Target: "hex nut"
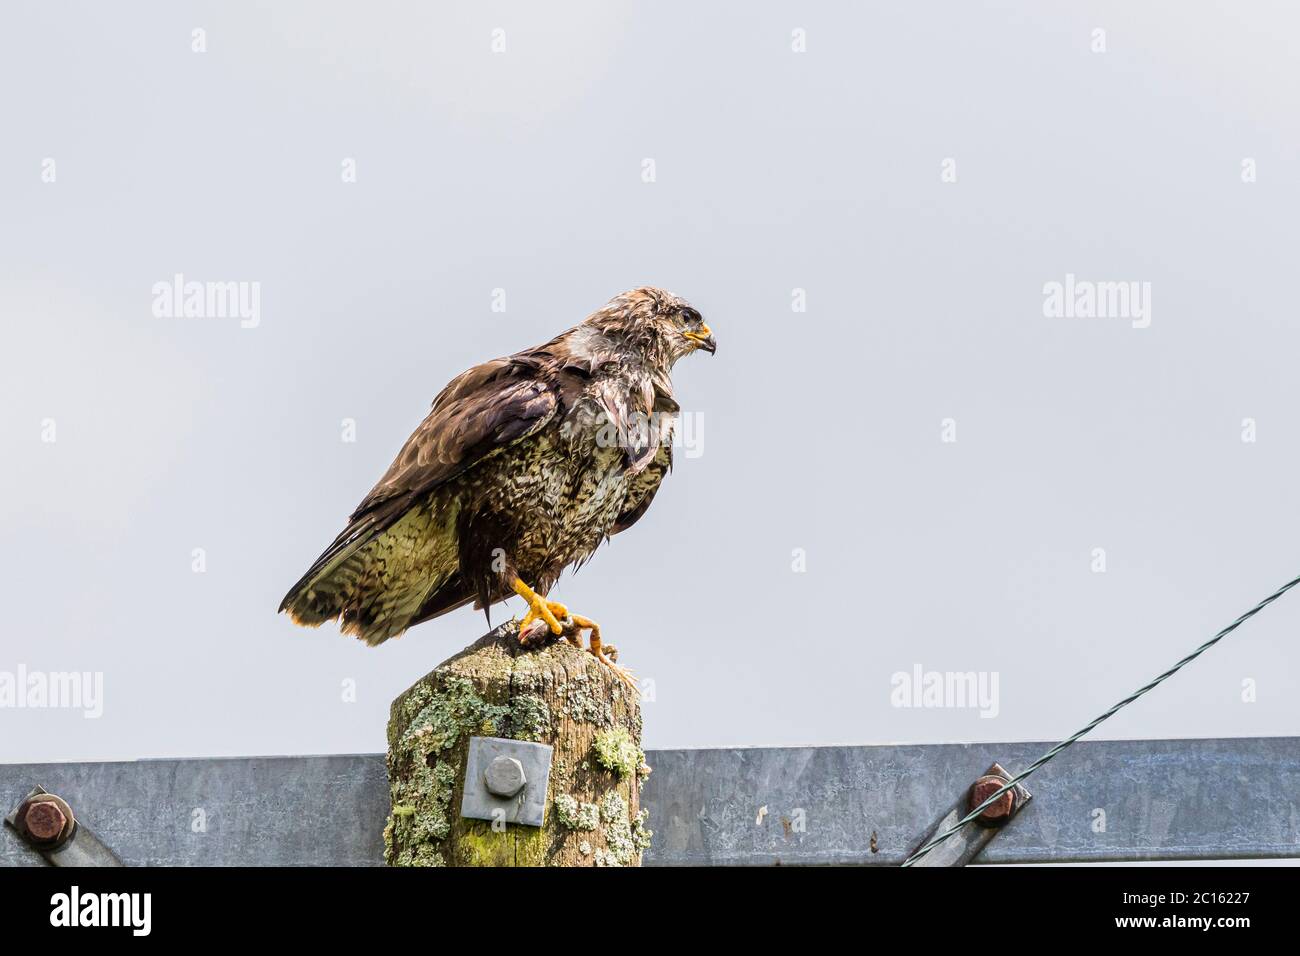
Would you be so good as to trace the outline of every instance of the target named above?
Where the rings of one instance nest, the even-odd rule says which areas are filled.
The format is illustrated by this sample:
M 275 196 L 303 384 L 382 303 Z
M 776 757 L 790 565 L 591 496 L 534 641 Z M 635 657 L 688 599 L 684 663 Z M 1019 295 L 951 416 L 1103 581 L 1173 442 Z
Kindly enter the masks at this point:
M 979 778 L 971 788 L 968 808 L 973 810 L 1006 784 L 1007 780 L 996 775 L 986 775 Z M 982 812 L 976 819 L 986 823 L 999 823 L 1009 816 L 1014 806 L 1014 790 L 1008 790 Z
M 34 842 L 43 843 L 55 842 L 62 833 L 67 823 L 67 818 L 59 806 L 51 801 L 29 803 L 23 818 L 23 824 L 29 836 Z
M 489 792 L 501 798 L 510 798 L 516 796 L 525 786 L 527 782 L 522 763 L 518 759 L 504 755 L 498 755 L 490 763 L 484 772 L 484 782 Z

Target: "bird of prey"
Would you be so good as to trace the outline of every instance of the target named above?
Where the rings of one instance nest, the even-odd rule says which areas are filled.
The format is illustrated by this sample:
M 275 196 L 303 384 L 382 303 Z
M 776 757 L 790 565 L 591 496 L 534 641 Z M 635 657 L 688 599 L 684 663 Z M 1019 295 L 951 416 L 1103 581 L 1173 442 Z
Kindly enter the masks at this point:
M 667 291 L 646 287 L 624 292 L 576 326 L 541 345 L 478 365 L 453 379 L 434 400 L 429 414 L 406 442 L 390 468 L 350 516 L 347 526 L 288 593 L 280 606 L 298 625 L 315 626 L 337 617 L 342 629 L 374 647 L 412 626 L 473 602 L 481 610 L 517 594 L 529 605 L 518 630 L 523 644 L 546 638 L 546 629 L 580 646 L 576 632 L 589 631 L 588 650 L 632 688 L 631 676 L 611 660 L 612 647 L 602 644 L 598 624 L 545 597 L 566 567 L 582 565 L 605 539 L 633 525 L 647 510 L 672 462 L 672 432 L 678 410 L 670 377 L 675 361 L 697 350 L 716 352 L 716 340 L 698 310 Z

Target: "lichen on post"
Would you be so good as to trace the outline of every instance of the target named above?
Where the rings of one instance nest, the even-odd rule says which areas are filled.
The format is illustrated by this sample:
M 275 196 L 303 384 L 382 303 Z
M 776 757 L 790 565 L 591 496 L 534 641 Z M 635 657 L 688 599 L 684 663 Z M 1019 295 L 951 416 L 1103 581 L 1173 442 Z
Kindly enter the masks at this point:
M 650 838 L 640 806 L 640 787 L 648 772 L 641 747 L 641 714 L 637 699 L 607 667 L 562 638 L 540 649 L 522 649 L 517 642 L 517 624 L 508 621 L 436 668 L 393 701 L 388 728 L 388 768 L 392 807 L 384 832 L 386 861 L 393 866 L 639 865 Z M 473 736 L 504 737 L 550 744 L 554 748 L 543 827 L 461 818 L 460 813 L 469 740 Z

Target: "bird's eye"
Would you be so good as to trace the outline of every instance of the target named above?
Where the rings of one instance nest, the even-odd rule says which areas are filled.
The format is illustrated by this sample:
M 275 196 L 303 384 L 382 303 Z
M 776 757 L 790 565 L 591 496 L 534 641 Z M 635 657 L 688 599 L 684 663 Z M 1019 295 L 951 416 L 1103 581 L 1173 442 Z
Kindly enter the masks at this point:
M 698 326 L 702 323 L 702 316 L 698 311 L 692 308 L 688 308 L 683 311 L 682 316 L 684 322 L 689 325 Z

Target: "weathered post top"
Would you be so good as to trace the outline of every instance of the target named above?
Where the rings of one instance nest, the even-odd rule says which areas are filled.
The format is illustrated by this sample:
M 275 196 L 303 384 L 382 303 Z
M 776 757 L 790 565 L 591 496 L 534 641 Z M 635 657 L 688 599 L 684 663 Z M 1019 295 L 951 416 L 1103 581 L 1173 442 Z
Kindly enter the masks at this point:
M 636 695 L 589 653 L 562 639 L 538 650 L 519 647 L 516 622 L 505 623 L 436 668 L 393 701 L 388 728 L 388 770 L 392 806 L 385 832 L 385 858 L 390 865 L 528 866 L 533 865 L 638 865 L 651 836 L 640 807 L 640 786 L 648 772 L 641 747 L 641 714 Z M 549 744 L 553 749 L 542 827 L 461 817 L 471 737 L 495 737 Z M 499 791 L 513 767 L 499 759 L 490 770 L 489 786 Z

